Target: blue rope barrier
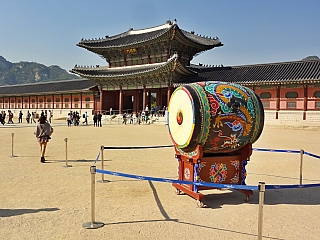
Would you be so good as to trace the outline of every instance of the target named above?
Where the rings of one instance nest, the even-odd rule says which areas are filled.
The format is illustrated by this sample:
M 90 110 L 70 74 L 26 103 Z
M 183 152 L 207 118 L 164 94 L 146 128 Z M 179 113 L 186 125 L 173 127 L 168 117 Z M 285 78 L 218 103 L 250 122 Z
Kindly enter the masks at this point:
M 305 152 L 303 153 L 312 157 L 320 159 L 320 156 L 307 152 Z
M 136 175 L 123 173 L 110 171 L 98 169 L 96 169 L 96 172 L 99 173 L 117 176 L 121 177 L 132 178 L 141 180 L 145 180 L 161 182 L 167 182 L 172 183 L 183 184 L 201 186 L 216 188 L 223 189 L 245 190 L 258 190 L 258 186 L 237 185 L 233 184 L 222 184 L 214 183 L 202 182 L 198 182 L 184 181 L 171 179 L 163 178 L 159 178 L 143 176 Z
M 271 152 L 275 152 L 290 153 L 300 153 L 300 150 L 281 150 L 271 149 L 257 148 L 253 148 L 251 149 L 256 151 Z
M 268 189 L 285 189 L 302 188 L 319 187 L 320 187 L 320 183 L 316 184 L 306 184 L 298 185 L 300 184 L 294 185 L 265 185 L 265 188 Z
M 165 145 L 163 146 L 121 146 L 117 147 L 113 146 L 104 146 L 104 149 L 112 149 L 123 150 L 138 149 L 156 148 L 161 148 L 174 147 L 174 145 Z
M 101 154 L 100 150 L 99 152 L 94 163 L 94 166 L 98 160 L 100 156 L 100 152 Z

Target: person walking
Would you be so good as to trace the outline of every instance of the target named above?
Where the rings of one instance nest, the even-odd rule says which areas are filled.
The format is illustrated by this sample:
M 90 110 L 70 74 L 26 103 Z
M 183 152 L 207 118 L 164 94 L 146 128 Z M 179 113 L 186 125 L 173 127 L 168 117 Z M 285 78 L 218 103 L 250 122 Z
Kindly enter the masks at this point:
M 49 111 L 49 112 L 48 116 L 49 114 L 48 118 L 50 125 L 51 123 L 51 119 L 53 116 L 52 112 L 51 111 L 50 109 Z
M 101 115 L 100 110 L 97 115 L 98 127 L 100 127 L 98 126 L 102 127 L 102 122 L 101 124 L 102 117 L 102 113 Z
M 45 153 L 47 145 L 47 144 L 51 138 L 50 136 L 52 135 L 53 131 L 53 129 L 50 124 L 46 121 L 46 117 L 43 115 L 41 115 L 36 126 L 36 128 L 34 131 L 34 135 L 35 135 L 40 146 L 41 163 L 45 163 Z
M 29 125 L 31 115 L 28 109 L 26 116 L 26 121 Z
M 35 114 L 33 111 L 31 114 L 31 118 L 30 123 L 34 123 L 32 122 L 36 123 L 35 118 Z
M 18 119 L 18 123 L 22 123 L 22 118 L 23 114 L 21 110 L 20 110 Z
M 98 126 L 97 125 L 97 113 L 94 113 L 93 117 L 94 127 Z
M 9 111 L 8 109 L 8 122 L 6 123 L 11 124 L 9 123 L 14 124 L 13 119 L 13 114 L 10 109 Z
M 84 120 L 83 123 L 84 124 L 88 125 L 88 119 L 87 121 L 88 115 L 86 111 L 83 115 Z

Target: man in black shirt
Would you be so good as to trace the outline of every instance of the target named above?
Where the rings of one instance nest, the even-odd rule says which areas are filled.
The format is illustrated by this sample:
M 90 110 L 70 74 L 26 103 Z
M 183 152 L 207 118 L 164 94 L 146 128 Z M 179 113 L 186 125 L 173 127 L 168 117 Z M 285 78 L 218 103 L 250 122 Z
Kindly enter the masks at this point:
M 101 115 L 100 110 L 97 115 L 98 124 L 98 128 L 99 126 L 102 127 L 101 118 L 102 120 L 102 113 Z

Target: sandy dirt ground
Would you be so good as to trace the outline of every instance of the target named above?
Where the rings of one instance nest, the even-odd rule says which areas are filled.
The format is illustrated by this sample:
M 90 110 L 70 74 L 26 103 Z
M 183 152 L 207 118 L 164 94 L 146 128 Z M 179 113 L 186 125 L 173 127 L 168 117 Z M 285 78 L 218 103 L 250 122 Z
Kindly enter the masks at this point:
M 0 162 L 0 239 L 66 239 L 226 239 L 257 239 L 258 229 L 258 209 L 259 195 L 256 191 L 247 203 L 242 193 L 225 190 L 204 190 L 206 208 L 196 208 L 196 201 L 187 195 L 176 195 L 173 187 L 168 183 L 145 181 L 108 175 L 104 175 L 104 179 L 111 181 L 103 183 L 97 182 L 95 198 L 96 203 L 95 220 L 104 223 L 103 227 L 96 229 L 84 229 L 81 224 L 91 221 L 91 197 L 90 168 L 97 156 L 101 146 L 147 146 L 172 144 L 166 126 L 162 124 L 140 125 L 111 125 L 105 124 L 100 128 L 89 126 L 67 127 L 65 122 L 53 121 L 54 133 L 48 145 L 45 164 L 40 163 L 39 146 L 33 134 L 35 125 L 19 124 L 0 127 Z M 263 239 L 320 239 L 320 188 L 305 188 L 303 189 L 279 189 L 266 191 L 263 221 Z M 177 162 L 172 148 L 140 150 L 104 150 L 105 169 L 132 174 L 173 179 L 177 179 Z M 271 184 L 299 184 L 300 154 L 259 152 L 254 151 L 250 161 L 247 166 L 247 185 L 257 185 L 261 181 Z M 303 150 L 319 155 L 320 130 L 314 129 L 284 128 L 265 126 L 263 133 L 253 147 L 262 148 Z M 320 160 L 304 155 L 303 183 L 319 183 Z M 73 167 L 66 167 L 66 150 L 64 138 L 68 138 L 68 163 Z M 101 180 L 103 175 L 96 173 L 96 181 Z M 13 156 L 12 158 L 12 133 L 14 133 Z M 100 159 L 97 163 L 97 168 L 102 168 Z

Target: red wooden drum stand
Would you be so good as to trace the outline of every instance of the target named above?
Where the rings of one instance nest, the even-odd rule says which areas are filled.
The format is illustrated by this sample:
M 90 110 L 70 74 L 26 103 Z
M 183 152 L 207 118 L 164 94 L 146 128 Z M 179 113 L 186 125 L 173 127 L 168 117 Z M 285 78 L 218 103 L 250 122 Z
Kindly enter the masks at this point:
M 203 154 L 202 146 L 198 145 L 193 152 L 184 152 L 175 146 L 176 156 L 179 165 L 178 170 L 179 180 L 187 181 L 202 182 L 200 181 L 206 182 L 226 184 L 234 184 L 245 185 L 246 173 L 246 165 L 248 160 L 252 153 L 252 144 L 247 144 L 246 146 L 234 152 L 227 154 L 216 155 L 210 154 Z M 212 189 L 214 188 L 207 187 L 174 183 L 173 185 L 176 189 L 176 193 L 179 194 L 183 192 L 197 200 L 198 207 L 203 207 L 204 195 L 198 191 Z M 247 201 L 250 195 L 253 195 L 253 191 L 249 190 L 237 190 L 245 194 Z

